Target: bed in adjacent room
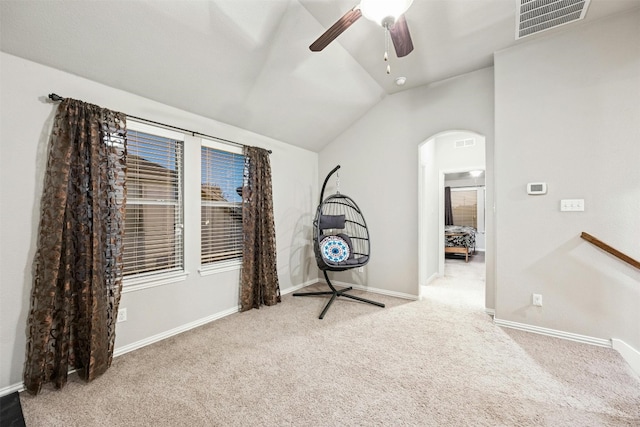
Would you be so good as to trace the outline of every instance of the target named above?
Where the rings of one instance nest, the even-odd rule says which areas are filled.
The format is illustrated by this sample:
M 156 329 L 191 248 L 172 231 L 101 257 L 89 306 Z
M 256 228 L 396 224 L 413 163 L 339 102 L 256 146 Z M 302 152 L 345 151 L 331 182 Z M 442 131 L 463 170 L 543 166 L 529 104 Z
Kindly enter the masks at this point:
M 445 225 L 445 253 L 465 254 L 465 262 L 468 262 L 469 256 L 476 252 L 475 251 L 476 229 L 469 226 L 465 226 Z

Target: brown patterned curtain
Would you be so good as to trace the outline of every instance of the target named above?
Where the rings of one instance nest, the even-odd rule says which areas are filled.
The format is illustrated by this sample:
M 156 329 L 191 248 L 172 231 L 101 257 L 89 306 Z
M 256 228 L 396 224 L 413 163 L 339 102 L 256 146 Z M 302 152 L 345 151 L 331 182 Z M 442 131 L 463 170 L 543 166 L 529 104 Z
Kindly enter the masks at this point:
M 274 305 L 281 301 L 280 291 L 277 273 L 275 231 L 273 207 L 271 170 L 268 151 L 257 147 L 244 147 L 245 161 L 245 185 L 243 189 L 243 262 L 241 284 L 241 311 L 258 308 L 262 305 Z
M 71 99 L 65 99 L 58 107 L 49 144 L 49 152 L 42 199 L 37 251 L 34 262 L 34 279 L 28 323 L 27 351 L 24 374 L 25 388 L 36 395 L 44 383 L 53 382 L 58 389 L 65 385 L 69 368 L 76 368 L 81 377 L 89 381 L 103 373 L 111 364 L 115 339 L 115 327 L 122 282 L 122 254 L 126 190 L 125 186 L 126 156 L 126 115 Z

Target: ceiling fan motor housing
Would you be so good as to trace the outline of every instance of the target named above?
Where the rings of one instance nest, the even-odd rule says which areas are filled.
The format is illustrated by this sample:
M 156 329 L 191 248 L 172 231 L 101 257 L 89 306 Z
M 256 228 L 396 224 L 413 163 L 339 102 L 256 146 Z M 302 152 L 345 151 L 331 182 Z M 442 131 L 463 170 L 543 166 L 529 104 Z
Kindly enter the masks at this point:
M 387 29 L 392 27 L 395 23 L 396 22 L 396 18 L 392 16 L 384 17 L 381 23 L 382 27 L 387 28 Z
M 400 16 L 406 12 L 413 2 L 413 0 L 361 0 L 360 5 L 360 9 L 364 17 L 384 27 L 391 27 Z

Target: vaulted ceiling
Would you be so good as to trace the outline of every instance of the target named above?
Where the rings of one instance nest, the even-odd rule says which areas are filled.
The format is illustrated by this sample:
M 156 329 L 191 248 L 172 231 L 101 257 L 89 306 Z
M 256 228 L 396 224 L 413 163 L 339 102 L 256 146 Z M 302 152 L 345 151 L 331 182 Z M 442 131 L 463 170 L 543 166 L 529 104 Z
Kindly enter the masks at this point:
M 169 105 L 315 151 L 320 150 L 386 96 L 493 65 L 493 52 L 524 42 L 515 40 L 516 0 L 416 0 L 405 14 L 416 50 L 400 60 L 391 54 L 391 74 L 387 75 L 383 61 L 384 33 L 381 27 L 363 18 L 355 23 L 321 52 L 311 52 L 307 47 L 322 33 L 355 4 L 358 0 L 249 0 L 169 1 L 141 0 L 119 1 L 25 1 L 1 0 L 0 5 L 0 50 Z M 585 22 L 640 6 L 640 0 L 592 0 Z M 536 35 L 532 38 L 582 25 L 582 21 Z M 405 86 L 397 86 L 394 79 L 400 75 L 408 78 Z

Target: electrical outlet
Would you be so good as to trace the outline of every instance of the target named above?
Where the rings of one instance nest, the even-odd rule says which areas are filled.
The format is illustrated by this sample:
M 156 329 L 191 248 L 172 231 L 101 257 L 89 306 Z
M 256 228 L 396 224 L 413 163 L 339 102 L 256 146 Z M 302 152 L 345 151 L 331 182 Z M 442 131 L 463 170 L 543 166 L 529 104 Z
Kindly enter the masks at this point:
M 126 308 L 122 308 L 118 310 L 118 314 L 117 323 L 124 322 L 127 320 L 127 310 Z
M 540 294 L 533 294 L 532 297 L 532 303 L 534 306 L 538 306 L 541 307 L 542 305 L 542 295 Z
M 364 271 L 364 267 L 358 267 L 357 271 L 360 273 L 363 273 Z

